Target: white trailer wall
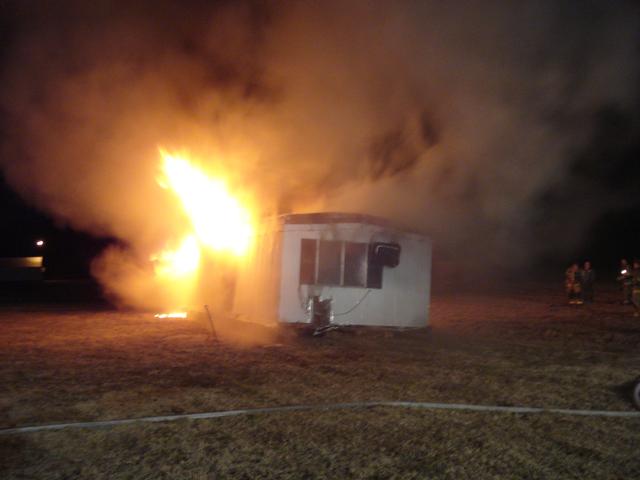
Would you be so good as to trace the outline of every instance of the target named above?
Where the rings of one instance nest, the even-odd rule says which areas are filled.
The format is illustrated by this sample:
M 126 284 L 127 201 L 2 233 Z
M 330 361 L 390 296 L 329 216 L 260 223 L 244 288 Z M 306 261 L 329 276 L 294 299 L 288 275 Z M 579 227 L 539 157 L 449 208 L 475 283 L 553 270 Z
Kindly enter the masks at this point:
M 243 320 L 266 325 L 275 324 L 279 321 L 279 291 L 281 267 L 281 244 L 282 236 L 279 222 L 275 220 L 268 222 L 260 232 L 254 238 L 249 251 L 239 264 L 234 295 L 234 312 Z
M 428 239 L 419 235 L 392 230 L 384 227 L 363 223 L 334 223 L 330 224 L 284 224 L 282 228 L 282 248 L 279 296 L 279 319 L 284 322 L 306 322 L 305 302 L 309 295 L 320 295 L 325 298 L 331 297 L 335 315 L 334 323 L 346 325 L 361 325 L 407 327 L 425 327 L 428 323 L 431 279 L 431 245 Z M 299 284 L 301 250 L 301 239 L 334 240 L 365 243 L 378 242 L 394 242 L 401 245 L 400 264 L 394 268 L 384 267 L 382 289 L 353 287 L 325 286 L 308 286 Z
M 332 298 L 332 304 L 335 314 L 334 323 L 345 325 L 361 325 L 403 327 L 424 327 L 428 325 L 431 282 L 431 242 L 425 237 L 370 223 L 288 223 L 280 217 L 263 226 L 263 230 L 255 237 L 251 251 L 239 266 L 234 299 L 234 311 L 244 320 L 266 324 L 278 322 L 303 323 L 309 320 L 306 310 L 307 302 L 311 295 L 319 295 L 323 298 Z M 305 285 L 300 285 L 301 239 L 329 240 L 370 244 L 374 242 L 385 242 L 398 243 L 401 247 L 399 265 L 393 268 L 383 267 L 382 288 Z

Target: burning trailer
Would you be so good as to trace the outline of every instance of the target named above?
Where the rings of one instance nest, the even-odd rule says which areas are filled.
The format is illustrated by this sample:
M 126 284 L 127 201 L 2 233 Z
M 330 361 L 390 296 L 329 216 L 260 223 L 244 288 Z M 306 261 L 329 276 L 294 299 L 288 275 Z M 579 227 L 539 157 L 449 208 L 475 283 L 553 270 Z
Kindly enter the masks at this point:
M 261 232 L 257 232 L 251 250 L 239 267 L 234 299 L 234 311 L 241 318 L 262 323 L 312 324 L 317 330 L 340 325 L 359 325 L 389 327 L 424 327 L 428 326 L 431 277 L 431 242 L 425 236 L 397 228 L 385 219 L 361 214 L 337 213 L 282 214 L 264 225 Z

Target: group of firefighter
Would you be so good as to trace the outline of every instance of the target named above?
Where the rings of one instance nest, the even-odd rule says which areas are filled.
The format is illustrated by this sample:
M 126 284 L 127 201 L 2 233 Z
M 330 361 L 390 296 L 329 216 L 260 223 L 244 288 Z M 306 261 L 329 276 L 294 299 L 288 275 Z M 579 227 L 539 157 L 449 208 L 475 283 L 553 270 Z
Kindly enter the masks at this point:
M 565 273 L 565 286 L 570 304 L 578 305 L 586 303 L 590 303 L 594 301 L 594 295 L 595 273 L 590 262 L 586 261 L 581 268 L 577 263 L 571 264 Z M 620 261 L 620 269 L 619 274 L 616 279 L 621 286 L 622 294 L 622 303 L 626 305 L 631 305 L 635 308 L 634 316 L 640 316 L 640 260 L 634 260 L 631 265 L 625 258 Z

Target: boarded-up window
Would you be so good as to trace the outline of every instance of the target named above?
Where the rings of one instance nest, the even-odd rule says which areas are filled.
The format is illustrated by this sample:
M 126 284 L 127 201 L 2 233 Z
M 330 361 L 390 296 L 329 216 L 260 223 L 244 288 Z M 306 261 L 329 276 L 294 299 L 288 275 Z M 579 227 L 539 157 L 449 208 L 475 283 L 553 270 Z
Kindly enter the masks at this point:
M 363 243 L 349 242 L 344 242 L 344 268 L 343 285 L 346 286 L 365 287 L 367 282 L 366 280 L 367 272 L 367 244 Z
M 341 268 L 342 242 L 338 241 L 321 241 L 319 243 L 318 272 L 317 283 L 323 285 L 341 285 Z
M 300 284 L 315 284 L 316 266 L 316 254 L 317 240 L 313 239 L 302 239 L 301 242 L 300 277 Z

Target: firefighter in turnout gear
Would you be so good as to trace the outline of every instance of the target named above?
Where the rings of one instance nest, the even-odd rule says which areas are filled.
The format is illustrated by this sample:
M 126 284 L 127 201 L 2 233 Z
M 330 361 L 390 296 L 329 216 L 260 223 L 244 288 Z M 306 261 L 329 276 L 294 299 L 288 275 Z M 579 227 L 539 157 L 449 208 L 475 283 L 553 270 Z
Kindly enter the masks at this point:
M 581 287 L 581 297 L 584 302 L 589 303 L 593 303 L 594 299 L 595 272 L 592 267 L 590 261 L 585 261 L 583 268 L 580 272 L 579 280 Z
M 568 296 L 569 304 L 581 304 L 583 303 L 580 297 L 581 290 L 580 279 L 580 272 L 578 264 L 574 262 L 565 272 L 565 288 Z
M 622 259 L 620 262 L 620 270 L 619 274 L 616 279 L 620 283 L 622 292 L 622 302 L 625 306 L 631 304 L 632 288 L 633 279 L 632 270 L 626 259 Z
M 631 271 L 632 277 L 631 294 L 631 298 L 632 304 L 635 310 L 634 315 L 636 317 L 640 316 L 640 261 L 634 259 L 633 266 Z

